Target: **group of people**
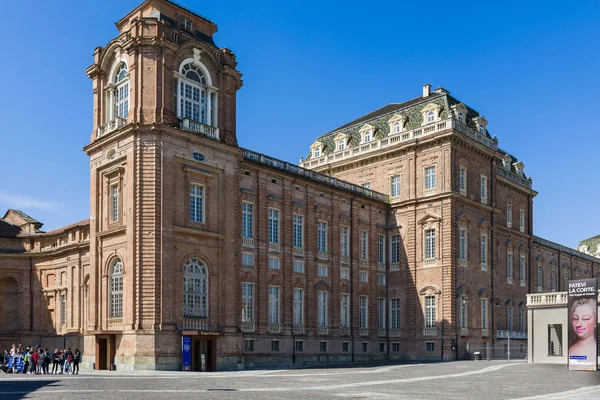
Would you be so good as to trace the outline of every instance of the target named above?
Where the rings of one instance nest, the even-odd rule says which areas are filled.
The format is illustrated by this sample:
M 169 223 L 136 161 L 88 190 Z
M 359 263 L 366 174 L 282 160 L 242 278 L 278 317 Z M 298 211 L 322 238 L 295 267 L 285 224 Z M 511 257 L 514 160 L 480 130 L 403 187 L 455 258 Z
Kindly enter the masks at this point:
M 55 349 L 53 353 L 47 349 L 43 349 L 38 345 L 25 348 L 20 344 L 19 345 L 13 344 L 10 350 L 5 350 L 3 354 L 0 354 L 0 367 L 3 371 L 8 373 L 41 374 L 78 374 L 82 356 L 80 351 L 77 348 L 73 353 L 70 348 L 62 349 Z

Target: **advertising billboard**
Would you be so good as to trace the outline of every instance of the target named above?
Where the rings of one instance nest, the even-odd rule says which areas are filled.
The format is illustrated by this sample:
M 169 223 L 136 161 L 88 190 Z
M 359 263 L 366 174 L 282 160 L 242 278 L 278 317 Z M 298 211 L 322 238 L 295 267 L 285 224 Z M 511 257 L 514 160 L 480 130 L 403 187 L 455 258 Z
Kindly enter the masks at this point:
M 568 370 L 583 370 L 596 371 L 598 366 L 597 364 L 598 354 L 597 341 L 598 283 L 597 279 L 586 279 L 582 280 L 570 280 L 568 283 L 568 311 L 569 331 Z

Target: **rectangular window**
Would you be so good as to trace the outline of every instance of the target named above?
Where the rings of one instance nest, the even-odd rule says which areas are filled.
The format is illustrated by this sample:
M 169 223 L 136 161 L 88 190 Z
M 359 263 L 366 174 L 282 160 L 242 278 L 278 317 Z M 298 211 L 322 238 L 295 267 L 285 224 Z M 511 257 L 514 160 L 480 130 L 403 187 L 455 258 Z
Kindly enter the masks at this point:
M 391 347 L 392 352 L 399 352 L 400 350 L 400 343 L 396 342 L 392 342 L 394 343 L 391 343 L 392 347 L 392 349 Z
M 349 295 L 347 294 L 342 294 L 340 297 L 340 326 L 343 328 L 348 328 L 349 326 Z
M 244 340 L 244 350 L 248 352 L 250 352 L 254 351 L 254 340 L 252 339 L 248 339 Z
M 386 313 L 385 305 L 386 299 L 381 297 L 377 299 L 377 319 L 378 329 L 381 330 L 385 330 L 386 328 L 386 319 L 385 321 Z
M 181 18 L 181 28 L 187 31 L 191 32 L 192 30 L 192 21 L 189 20 L 185 18 Z
M 269 243 L 273 243 L 278 244 L 279 242 L 279 210 L 270 208 L 268 211 L 268 235 Z
M 525 232 L 525 210 L 521 209 L 520 208 L 519 222 L 520 230 L 521 232 Z
M 400 176 L 392 176 L 391 179 L 391 197 L 396 197 L 400 196 Z
M 318 265 L 318 276 L 321 277 L 327 277 L 328 275 L 328 270 L 327 266 L 323 265 Z
M 343 280 L 349 280 L 349 268 L 340 268 L 340 279 Z
M 435 190 L 436 186 L 436 178 L 435 174 L 436 172 L 436 168 L 434 167 L 429 167 L 425 169 L 425 188 L 426 192 Z
M 391 244 L 390 249 L 390 261 L 392 265 L 396 265 L 400 263 L 400 235 L 392 235 L 390 240 Z
M 434 342 L 426 342 L 426 351 L 429 352 L 433 352 L 435 348 L 434 347 Z
M 280 269 L 280 261 L 279 257 L 269 257 L 269 269 L 278 270 Z
M 562 324 L 548 324 L 548 356 L 563 356 L 562 335 Z
M 322 342 L 319 342 L 319 346 L 320 352 L 327 352 L 328 350 L 328 342 L 324 341 L 320 341 Z
M 304 262 L 299 260 L 294 260 L 293 263 L 293 271 L 296 273 L 304 273 Z
M 459 300 L 459 327 L 463 329 L 467 329 L 467 300 L 466 296 L 460 296 L 458 300 Z
M 481 188 L 480 192 L 481 198 L 481 203 L 483 204 L 487 204 L 488 202 L 487 197 L 488 199 L 488 192 L 487 177 L 482 175 L 480 176 Z
M 461 166 L 459 172 L 459 188 L 460 194 L 465 195 L 467 194 L 467 170 L 466 168 Z
M 348 257 L 349 255 L 349 227 L 344 226 L 340 226 L 340 255 L 343 257 Z
M 378 274 L 377 277 L 377 281 L 378 285 L 385 285 L 386 281 L 385 280 L 385 274 Z
M 508 306 L 507 309 L 507 330 L 509 331 L 513 331 L 513 308 L 512 306 Z
M 318 251 L 322 253 L 327 253 L 327 222 L 323 221 L 319 221 L 318 224 Z
M 378 263 L 380 264 L 384 264 L 385 262 L 385 235 L 378 235 L 377 247 L 378 251 Z
M 342 342 L 342 352 L 349 352 L 350 350 L 350 343 L 348 342 Z
M 435 296 L 425 296 L 425 328 L 434 328 L 436 325 L 436 301 Z
M 304 350 L 304 341 L 300 341 L 300 340 L 295 342 L 295 348 L 296 352 L 303 352 Z
M 299 248 L 303 248 L 304 224 L 304 216 L 294 214 L 293 219 L 293 246 Z
M 521 255 L 520 258 L 520 268 L 519 275 L 522 286 L 523 285 L 525 284 L 526 276 L 526 257 L 525 255 Z
M 509 284 L 512 284 L 513 272 L 513 256 L 512 251 L 509 251 L 507 254 L 507 280 Z
M 269 324 L 280 324 L 280 287 L 276 286 L 269 286 L 269 311 L 268 316 Z
M 394 329 L 396 330 L 400 329 L 400 299 L 398 298 L 394 298 L 390 299 L 390 329 Z
M 367 271 L 360 271 L 359 276 L 359 281 L 362 282 L 368 282 L 368 278 L 369 274 Z
M 115 183 L 110 185 L 110 222 L 117 222 L 119 219 L 119 187 L 117 183 Z
M 379 351 L 381 352 L 385 352 L 386 350 L 386 343 L 384 342 L 380 342 L 379 345 Z
M 318 322 L 318 326 L 323 327 L 328 326 L 328 310 L 327 299 L 328 293 L 323 291 L 319 291 L 318 294 L 318 305 L 317 303 L 318 309 L 317 318 Z
M 61 295 L 60 306 L 61 320 L 61 324 L 63 325 L 67 325 L 66 308 L 66 295 Z
M 359 301 L 360 310 L 359 317 L 359 327 L 362 328 L 368 328 L 368 297 L 366 296 L 360 296 Z
M 507 204 L 507 210 L 506 219 L 507 227 L 511 228 L 512 226 L 512 206 L 511 204 Z
M 487 270 L 488 258 L 488 238 L 487 234 L 481 234 L 480 239 L 480 257 L 481 269 L 483 270 Z
M 304 290 L 300 288 L 295 288 L 293 294 L 293 325 L 304 325 Z
M 359 241 L 360 255 L 360 260 L 364 261 L 368 261 L 368 232 L 366 231 L 360 231 Z
M 488 312 L 489 300 L 486 298 L 481 298 L 481 329 L 483 330 L 487 330 L 488 328 Z
M 254 305 L 254 283 L 242 283 L 242 322 L 254 322 L 253 304 Z
M 363 352 L 367 352 L 369 351 L 368 347 L 369 347 L 367 342 L 363 342 L 362 345 L 362 350 Z
M 432 260 L 436 258 L 436 252 L 435 233 L 435 229 L 426 229 L 425 232 L 425 239 L 424 256 L 425 260 Z
M 247 238 L 253 238 L 253 203 L 242 202 L 242 237 Z
M 521 333 L 522 332 L 526 332 L 526 309 L 521 307 L 520 310 L 520 325 L 519 325 Z
M 271 343 L 271 351 L 274 352 L 279 352 L 280 350 L 280 341 L 278 340 L 272 340 Z
M 253 253 L 243 252 L 242 255 L 242 265 L 245 266 L 253 267 L 254 265 L 254 255 Z
M 198 222 L 200 223 L 204 222 L 204 212 L 203 208 L 204 204 L 204 187 L 200 185 L 191 183 L 190 188 L 190 220 L 194 222 Z
M 463 228 L 462 228 L 460 229 L 459 230 L 459 259 L 465 261 L 467 260 L 467 230 Z

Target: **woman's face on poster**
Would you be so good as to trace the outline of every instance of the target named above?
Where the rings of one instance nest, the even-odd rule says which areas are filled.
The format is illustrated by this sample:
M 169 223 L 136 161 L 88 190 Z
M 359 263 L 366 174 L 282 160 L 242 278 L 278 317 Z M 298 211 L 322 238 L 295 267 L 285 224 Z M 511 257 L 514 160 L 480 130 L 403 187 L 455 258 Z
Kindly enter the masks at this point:
M 576 333 L 579 339 L 582 340 L 594 335 L 594 331 L 596 322 L 595 314 L 593 308 L 590 304 L 582 304 L 577 306 L 573 309 L 572 316 L 572 325 L 573 329 Z

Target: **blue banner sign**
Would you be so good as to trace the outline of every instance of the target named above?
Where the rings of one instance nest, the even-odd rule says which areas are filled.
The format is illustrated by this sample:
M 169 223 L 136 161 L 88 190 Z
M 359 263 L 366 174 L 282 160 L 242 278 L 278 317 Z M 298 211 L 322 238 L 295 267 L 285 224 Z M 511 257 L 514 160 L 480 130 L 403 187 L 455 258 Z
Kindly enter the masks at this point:
M 192 358 L 191 354 L 192 350 L 192 338 L 189 336 L 183 336 L 182 339 L 182 364 L 185 370 L 186 370 L 190 369 L 185 367 L 191 367 L 191 362 Z

